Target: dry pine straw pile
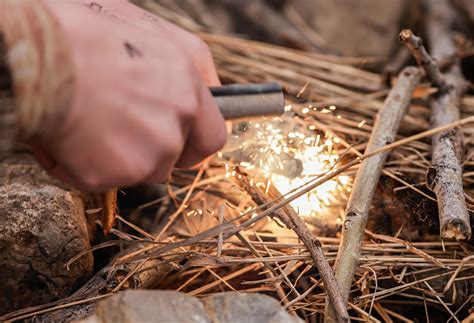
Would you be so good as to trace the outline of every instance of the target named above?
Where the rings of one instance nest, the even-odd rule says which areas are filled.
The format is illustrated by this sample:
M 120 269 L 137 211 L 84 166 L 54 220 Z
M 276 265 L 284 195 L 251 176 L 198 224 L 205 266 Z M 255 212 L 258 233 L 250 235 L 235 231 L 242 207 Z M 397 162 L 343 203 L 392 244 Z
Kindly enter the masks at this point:
M 221 291 L 237 290 L 251 292 L 267 292 L 280 299 L 285 307 L 310 321 L 316 321 L 324 311 L 325 290 L 304 246 L 291 231 L 267 223 L 271 221 L 267 217 L 249 226 L 238 226 L 260 211 L 244 189 L 239 186 L 239 181 L 225 175 L 225 162 L 216 159 L 194 177 L 184 174 L 175 174 L 170 186 L 170 196 L 140 207 L 143 211 L 154 205 L 159 205 L 158 214 L 170 213 L 169 207 L 174 211 L 165 223 L 148 238 L 167 243 L 169 248 L 149 246 L 121 259 L 125 261 L 136 260 L 136 254 L 144 262 L 154 257 L 171 266 L 173 270 L 167 270 L 154 287 L 175 289 L 199 296 Z M 339 139 L 335 148 L 342 157 L 340 163 L 353 159 L 364 150 L 372 129 L 373 121 L 389 90 L 383 83 L 381 76 L 356 67 L 364 64 L 364 60 L 348 59 L 298 51 L 236 38 L 200 33 L 201 37 L 208 43 L 213 52 L 221 79 L 227 82 L 258 82 L 277 81 L 286 88 L 288 103 L 292 105 L 297 122 L 306 127 L 314 126 L 323 133 Z M 436 235 L 427 234 L 427 223 L 421 223 L 421 233 L 415 234 L 408 232 L 406 219 L 418 216 L 411 207 L 403 209 L 408 214 L 395 214 L 401 217 L 391 235 L 376 234 L 368 231 L 353 286 L 350 303 L 352 319 L 394 321 L 425 317 L 434 308 L 446 314 L 445 318 L 458 319 L 457 314 L 465 315 L 470 306 L 474 271 L 473 253 L 468 245 L 455 242 L 440 242 Z M 404 203 L 396 199 L 403 193 L 416 202 L 416 212 L 423 213 L 423 206 L 434 200 L 433 195 L 425 186 L 425 175 L 430 163 L 430 143 L 425 137 L 398 147 L 391 152 L 383 172 L 382 183 L 390 179 L 392 199 L 386 203 Z M 427 85 L 420 85 L 415 92 L 410 108 L 401 125 L 397 140 L 429 129 L 429 112 L 427 100 L 433 90 Z M 463 129 L 466 147 L 464 184 L 468 205 L 471 209 L 474 204 L 474 128 L 466 125 Z M 308 219 L 316 233 L 329 235 L 319 237 L 328 260 L 333 265 L 339 245 L 338 234 L 331 230 L 321 230 L 322 220 Z M 144 4 L 149 9 L 195 32 L 204 32 L 189 16 L 149 1 Z M 462 103 L 462 118 L 474 115 L 474 97 L 466 95 Z M 345 200 L 331 207 L 331 213 L 343 211 Z M 436 218 L 435 206 L 423 216 Z M 355 174 L 357 166 L 345 172 L 351 176 Z M 376 209 L 373 216 L 378 217 L 385 209 Z M 231 226 L 226 221 L 239 217 Z M 334 105 L 337 109 L 328 113 L 328 107 Z M 411 242 L 398 237 L 409 237 Z
M 149 246 L 151 254 L 145 255 L 144 260 L 156 256 L 174 268 L 162 276 L 156 288 L 171 288 L 199 296 L 221 291 L 236 290 L 251 292 L 267 292 L 279 298 L 284 306 L 309 320 L 316 320 L 324 310 L 325 290 L 305 248 L 289 230 L 270 228 L 261 223 L 237 229 L 239 236 L 225 235 L 233 228 L 228 226 L 207 234 L 221 222 L 246 214 L 233 224 L 242 223 L 253 216 L 255 204 L 232 177 L 225 177 L 224 162 L 216 160 L 192 178 L 179 174 L 174 177 L 174 191 L 169 197 L 160 199 L 160 213 L 166 213 L 170 204 L 174 210 L 165 225 L 156 232 L 163 243 L 185 241 L 168 250 L 155 251 Z M 312 54 L 236 38 L 200 33 L 212 49 L 220 76 L 226 82 L 259 82 L 276 81 L 282 84 L 288 92 L 287 98 L 299 123 L 307 127 L 314 126 L 324 133 L 339 139 L 336 148 L 343 157 L 340 162 L 354 159 L 357 155 L 354 149 L 362 154 L 372 129 L 374 118 L 389 90 L 383 83 L 381 76 L 358 68 L 365 61 Z M 438 309 L 455 319 L 457 312 L 468 309 L 471 297 L 474 262 L 469 246 L 454 242 L 440 242 L 437 237 L 422 233 L 414 236 L 411 242 L 398 238 L 406 229 L 402 220 L 393 232 L 396 237 L 368 232 L 362 250 L 360 265 L 355 277 L 350 304 L 353 320 L 365 320 L 372 314 L 385 321 L 407 320 L 426 315 L 433 309 Z M 403 192 L 416 196 L 419 208 L 434 197 L 425 186 L 424 179 L 430 160 L 430 146 L 427 138 L 410 142 L 393 150 L 385 167 L 382 182 L 388 177 L 396 183 L 394 191 Z M 430 112 L 427 106 L 427 100 L 432 91 L 427 84 L 416 90 L 408 113 L 405 117 L 399 131 L 399 139 L 428 130 Z M 470 208 L 474 205 L 474 127 L 464 126 L 466 148 L 464 182 L 467 200 Z M 204 31 L 191 18 L 149 1 L 144 3 L 148 9 L 194 31 Z M 332 265 L 336 256 L 339 240 L 337 235 L 319 238 L 328 260 Z M 474 115 L 474 96 L 464 96 L 462 104 L 462 118 Z M 338 108 L 326 114 L 327 108 L 333 105 Z M 316 220 L 315 232 L 323 233 L 318 224 Z M 347 173 L 353 176 L 357 167 L 353 167 Z M 410 311 L 402 310 L 405 305 L 412 306 Z M 336 206 L 343 210 L 344 202 Z M 406 219 L 417 215 L 405 214 Z M 141 207 L 146 210 L 152 203 Z M 436 213 L 431 213 L 428 217 L 436 217 Z M 269 222 L 268 217 L 260 222 Z M 398 203 L 396 199 L 387 203 Z M 156 240 L 157 235 L 148 237 Z
M 182 291 L 195 296 L 202 296 L 221 291 L 265 292 L 278 298 L 287 309 L 310 321 L 318 321 L 324 311 L 325 289 L 308 252 L 292 231 L 284 228 L 277 221 L 264 217 L 256 223 L 249 224 L 247 220 L 262 212 L 235 178 L 227 176 L 225 162 L 216 158 L 195 174 L 177 172 L 168 186 L 168 195 L 138 208 L 134 213 L 136 217 L 150 209 L 157 210 L 153 221 L 145 228 L 139 228 L 119 216 L 119 223 L 134 230 L 134 236 L 113 228 L 112 234 L 133 244 L 106 268 L 113 268 L 116 284 L 106 292 L 111 292 L 126 288 L 149 287 Z M 404 204 L 400 196 L 408 196 L 416 205 L 399 207 L 406 214 L 391 214 L 401 219 L 389 219 L 394 225 L 389 235 L 367 232 L 353 285 L 349 304 L 353 321 L 407 321 L 441 312 L 444 319 L 462 320 L 471 306 L 474 275 L 474 253 L 469 245 L 456 242 L 440 242 L 436 235 L 428 234 L 428 224 L 437 220 L 418 223 L 419 231 L 416 235 L 410 227 L 411 218 L 418 218 L 420 213 L 429 218 L 437 218 L 433 201 L 429 211 L 423 212 L 423 206 L 434 200 L 433 195 L 425 186 L 425 175 L 430 163 L 430 141 L 425 138 L 398 147 L 391 152 L 380 183 L 391 183 L 388 189 L 382 188 L 379 203 Z M 341 156 L 335 169 L 362 154 L 371 133 L 374 119 L 389 90 L 384 84 L 381 76 L 358 68 L 366 61 L 303 52 L 261 43 L 207 33 L 188 16 L 159 5 L 152 1 L 144 1 L 145 8 L 200 34 L 212 49 L 221 79 L 230 83 L 278 81 L 286 88 L 288 104 L 292 105 L 296 123 L 337 139 L 334 149 Z M 401 125 L 397 140 L 429 129 L 429 112 L 427 100 L 433 89 L 423 84 L 415 91 L 411 106 Z M 468 125 L 463 128 L 466 146 L 464 184 L 468 207 L 474 208 L 474 127 Z M 324 219 L 307 218 L 310 228 L 317 234 L 329 263 L 333 265 L 338 250 L 339 236 L 336 230 L 324 228 Z M 462 118 L 474 115 L 474 96 L 465 95 L 462 102 Z M 343 214 L 346 200 L 342 197 L 330 207 L 331 214 Z M 381 220 L 386 209 L 377 206 L 371 216 Z M 98 295 L 84 292 L 75 302 Z M 358 165 L 344 172 L 354 177 Z

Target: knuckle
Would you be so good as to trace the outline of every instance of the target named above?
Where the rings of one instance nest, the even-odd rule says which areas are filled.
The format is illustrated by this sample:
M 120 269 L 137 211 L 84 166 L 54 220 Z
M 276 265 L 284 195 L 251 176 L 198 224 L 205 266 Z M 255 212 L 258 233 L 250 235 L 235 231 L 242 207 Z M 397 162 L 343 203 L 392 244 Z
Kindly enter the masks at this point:
M 165 145 L 164 146 L 162 151 L 163 155 L 164 160 L 175 160 L 180 155 L 182 150 L 182 146 L 181 144 L 177 142 L 170 141 Z
M 211 51 L 207 44 L 201 39 L 191 34 L 187 40 L 186 47 L 184 51 L 180 54 L 183 56 L 183 60 L 186 60 L 186 66 L 192 65 L 193 70 L 195 70 L 196 74 L 199 74 L 199 78 L 203 78 L 201 74 L 205 74 L 209 73 L 215 69 L 214 64 L 213 56 Z
M 196 118 L 199 114 L 201 102 L 200 103 L 201 99 L 199 97 L 198 92 L 194 90 L 195 91 L 191 91 L 185 96 L 180 99 L 179 105 L 178 109 L 180 117 L 185 119 L 186 120 L 192 119 Z
M 181 96 L 179 100 L 179 104 L 177 108 L 181 118 L 193 119 L 199 116 L 202 104 L 202 97 L 201 90 L 202 86 L 201 81 L 197 74 L 198 74 L 194 66 L 190 66 L 186 72 L 189 77 L 181 82 L 186 89 L 186 95 Z
M 212 56 L 211 52 L 207 44 L 201 39 L 197 37 L 193 37 L 193 42 L 192 40 L 191 45 L 193 50 L 193 54 L 198 57 L 206 59 L 210 59 Z

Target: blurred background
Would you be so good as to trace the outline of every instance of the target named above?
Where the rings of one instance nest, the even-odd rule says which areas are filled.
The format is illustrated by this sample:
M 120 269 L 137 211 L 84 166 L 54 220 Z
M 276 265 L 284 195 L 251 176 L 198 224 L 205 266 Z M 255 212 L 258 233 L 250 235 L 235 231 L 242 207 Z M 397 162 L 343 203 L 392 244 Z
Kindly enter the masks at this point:
M 365 68 L 377 71 L 383 71 L 387 64 L 405 55 L 398 40 L 398 33 L 401 29 L 410 28 L 423 38 L 424 34 L 423 28 L 425 5 L 421 0 L 395 0 L 389 1 L 367 0 L 201 0 L 132 0 L 137 4 L 149 9 L 158 4 L 190 18 L 188 23 L 197 22 L 203 30 L 215 33 L 235 34 L 241 37 L 268 42 L 292 48 L 333 55 L 349 57 L 367 57 Z M 458 39 L 459 45 L 465 49 L 463 64 L 467 64 L 465 70 L 472 69 L 471 59 L 467 59 L 472 53 L 470 40 L 474 32 L 474 1 L 466 0 L 451 0 L 457 12 L 456 25 L 452 27 L 459 32 Z M 166 17 L 172 21 L 174 17 Z

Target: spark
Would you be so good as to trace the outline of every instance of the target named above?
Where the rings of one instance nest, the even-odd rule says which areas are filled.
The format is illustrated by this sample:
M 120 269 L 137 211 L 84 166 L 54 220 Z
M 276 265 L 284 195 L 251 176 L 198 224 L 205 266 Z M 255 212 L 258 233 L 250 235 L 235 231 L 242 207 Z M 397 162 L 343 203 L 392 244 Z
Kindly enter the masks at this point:
M 361 121 L 358 125 L 359 128 L 361 128 L 366 124 L 367 120 L 366 121 L 365 119 Z
M 286 194 L 325 174 L 333 168 L 340 158 L 333 147 L 341 141 L 337 138 L 332 137 L 329 133 L 324 134 L 313 126 L 306 128 L 299 125 L 289 117 L 287 118 L 256 123 L 249 122 L 247 132 L 238 135 L 241 142 L 240 149 L 256 147 L 254 160 L 239 164 L 248 171 L 252 170 L 255 179 L 254 183 L 268 189 L 268 183 L 273 184 L 282 194 Z M 348 192 L 350 192 L 351 178 L 345 175 L 341 175 L 331 180 L 328 180 L 314 190 L 290 203 L 300 215 L 306 217 L 317 216 L 327 211 L 328 207 Z M 329 111 L 336 109 L 331 106 Z

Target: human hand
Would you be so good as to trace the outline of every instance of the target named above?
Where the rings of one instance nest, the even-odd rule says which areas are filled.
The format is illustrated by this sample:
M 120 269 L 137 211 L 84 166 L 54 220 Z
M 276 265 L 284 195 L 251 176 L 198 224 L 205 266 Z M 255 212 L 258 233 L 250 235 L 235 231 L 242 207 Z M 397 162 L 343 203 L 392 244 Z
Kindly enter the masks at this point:
M 147 13 L 123 0 L 109 0 L 95 1 L 70 0 L 66 1 L 45 1 L 53 15 L 57 18 L 68 41 L 73 58 L 74 88 L 72 103 L 63 120 L 49 136 L 34 143 L 34 149 L 39 159 L 51 173 L 84 190 L 99 191 L 114 187 L 131 185 L 141 182 L 161 182 L 166 180 L 174 166 L 183 167 L 193 166 L 217 150 L 224 144 L 227 132 L 224 121 L 211 97 L 208 86 L 219 84 L 210 52 L 202 41 L 164 20 Z

